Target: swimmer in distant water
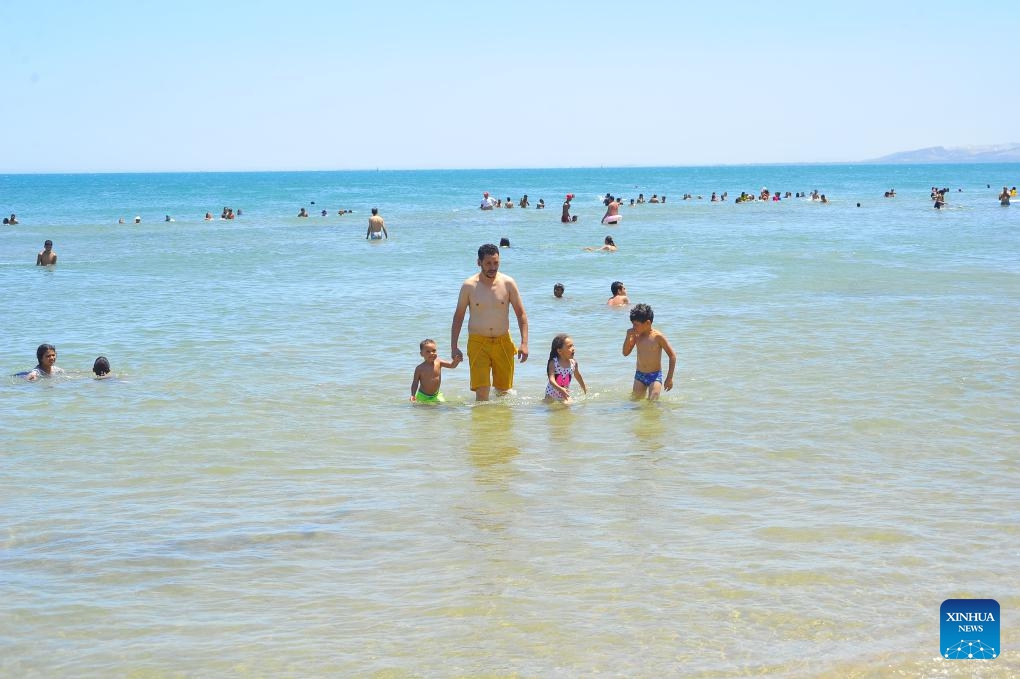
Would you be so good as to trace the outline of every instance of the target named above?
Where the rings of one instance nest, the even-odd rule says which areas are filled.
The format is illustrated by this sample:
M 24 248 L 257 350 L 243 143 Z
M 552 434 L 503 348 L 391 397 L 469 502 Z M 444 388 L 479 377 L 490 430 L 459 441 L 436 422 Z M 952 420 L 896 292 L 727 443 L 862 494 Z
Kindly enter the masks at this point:
M 422 363 L 415 367 L 411 388 L 410 401 L 424 403 L 444 403 L 445 399 L 440 391 L 441 381 L 441 373 L 443 368 L 456 368 L 462 360 L 461 355 L 454 356 L 449 362 L 438 358 L 437 346 L 435 341 L 431 339 L 425 339 L 420 344 L 420 353 L 423 358 Z
M 495 200 L 491 198 L 488 192 L 483 192 L 483 198 L 479 208 L 482 210 L 490 210 L 494 209 L 495 204 Z
M 46 266 L 55 265 L 57 262 L 57 254 L 52 250 L 53 244 L 51 240 L 46 240 L 44 243 L 44 249 L 38 253 L 36 265 L 39 266 Z
M 368 221 L 368 229 L 366 233 L 366 239 L 378 240 L 384 238 L 388 239 L 388 234 L 386 230 L 383 218 L 378 215 L 378 208 L 373 207 L 371 211 L 371 216 Z
M 621 218 L 619 212 L 620 203 L 614 196 L 608 196 L 609 201 L 607 204 L 607 210 L 601 221 L 604 224 L 618 224 Z
M 1009 206 L 1011 197 L 1008 188 L 1004 185 L 1002 192 L 999 196 L 1000 204 L 1002 206 Z
M 508 248 L 511 247 L 510 241 L 508 237 L 501 237 L 499 245 L 500 248 L 504 247 Z
M 565 287 L 562 283 L 556 282 L 553 287 L 553 293 L 555 298 L 560 299 L 563 297 L 565 291 Z
M 55 365 L 57 354 L 55 347 L 49 344 L 42 344 L 37 349 L 37 366 L 26 374 L 26 379 L 30 381 L 34 381 L 41 378 L 46 378 L 65 375 L 65 371 Z
M 567 194 L 562 207 L 561 219 L 561 223 L 569 223 L 577 221 L 577 215 L 572 216 L 570 215 L 571 201 L 575 195 L 572 194 Z
M 297 217 L 302 218 L 306 218 L 309 216 L 306 209 L 307 208 L 301 207 L 297 216 Z
M 524 194 L 517 205 L 521 208 L 525 208 L 529 207 L 528 195 Z
M 590 247 L 586 247 L 584 251 L 607 251 L 612 252 L 617 250 L 617 247 L 611 235 L 607 235 L 604 240 L 604 245 L 598 248 Z
M 545 207 L 544 199 L 540 198 L 537 205 L 536 204 L 536 209 L 544 209 Z
M 629 299 L 624 284 L 620 281 L 614 281 L 611 285 L 611 291 L 613 296 L 607 300 L 607 305 L 612 306 L 622 306 L 629 305 Z
M 109 361 L 105 356 L 99 356 L 95 361 L 93 367 L 93 372 L 96 379 L 105 379 L 112 376 L 111 373 L 111 369 Z

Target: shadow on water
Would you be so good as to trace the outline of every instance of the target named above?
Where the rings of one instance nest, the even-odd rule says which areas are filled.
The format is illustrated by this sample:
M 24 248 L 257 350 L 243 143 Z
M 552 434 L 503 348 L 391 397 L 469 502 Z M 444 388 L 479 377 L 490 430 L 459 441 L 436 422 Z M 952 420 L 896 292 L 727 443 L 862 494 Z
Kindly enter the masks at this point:
M 636 449 L 642 452 L 653 453 L 664 452 L 667 448 L 676 449 L 678 442 L 675 431 L 675 420 L 678 416 L 677 408 L 670 402 L 665 401 L 651 402 L 642 400 L 634 402 L 634 414 L 630 420 Z
M 521 453 L 514 426 L 515 415 L 513 408 L 497 402 L 475 406 L 471 410 L 470 423 L 468 428 L 466 449 L 471 463 L 476 470 L 479 483 L 491 486 L 505 487 L 517 471 L 511 464 Z

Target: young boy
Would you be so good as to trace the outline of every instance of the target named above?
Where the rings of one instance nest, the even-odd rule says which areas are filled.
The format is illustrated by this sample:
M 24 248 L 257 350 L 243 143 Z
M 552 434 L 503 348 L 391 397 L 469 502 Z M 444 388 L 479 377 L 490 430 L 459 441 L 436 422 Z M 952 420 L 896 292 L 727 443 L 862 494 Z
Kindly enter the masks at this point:
M 444 403 L 445 399 L 440 391 L 442 368 L 456 368 L 462 360 L 459 356 L 450 361 L 445 361 L 438 358 L 437 344 L 431 339 L 425 339 L 420 344 L 420 353 L 424 360 L 415 368 L 411 388 L 411 401 L 425 403 Z
M 629 305 L 629 299 L 627 295 L 625 285 L 620 281 L 614 281 L 611 285 L 611 291 L 613 296 L 607 300 L 607 305 L 612 306 L 622 306 Z
M 623 356 L 629 356 L 633 348 L 637 348 L 637 362 L 633 385 L 633 398 L 641 398 L 647 396 L 647 400 L 657 400 L 663 387 L 668 391 L 672 389 L 674 372 L 676 365 L 676 354 L 666 337 L 660 332 L 652 328 L 654 313 L 648 304 L 637 304 L 630 312 L 632 328 L 627 331 L 622 350 Z M 661 361 L 663 350 L 669 358 L 668 372 L 664 381 L 662 376 Z
M 562 283 L 558 282 L 554 284 L 553 291 L 554 297 L 558 299 L 562 298 L 564 294 L 565 288 Z

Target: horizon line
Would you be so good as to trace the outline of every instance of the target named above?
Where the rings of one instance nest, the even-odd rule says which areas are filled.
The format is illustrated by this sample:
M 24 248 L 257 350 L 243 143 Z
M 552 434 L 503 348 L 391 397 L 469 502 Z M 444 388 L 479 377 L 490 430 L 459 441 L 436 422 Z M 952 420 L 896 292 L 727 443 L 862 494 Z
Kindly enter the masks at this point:
M 0 171 L 0 176 L 55 175 L 179 174 L 242 174 L 275 173 L 412 172 L 441 172 L 518 171 L 553 170 L 602 170 L 754 167 L 850 165 L 957 165 L 1020 164 L 1020 161 L 993 161 L 953 160 L 927 161 L 888 161 L 876 159 L 869 160 L 837 161 L 755 162 L 738 163 L 647 165 L 610 165 L 477 167 L 426 167 L 416 168 L 382 167 L 315 169 L 251 169 L 157 170 L 68 170 L 62 171 L 50 170 Z

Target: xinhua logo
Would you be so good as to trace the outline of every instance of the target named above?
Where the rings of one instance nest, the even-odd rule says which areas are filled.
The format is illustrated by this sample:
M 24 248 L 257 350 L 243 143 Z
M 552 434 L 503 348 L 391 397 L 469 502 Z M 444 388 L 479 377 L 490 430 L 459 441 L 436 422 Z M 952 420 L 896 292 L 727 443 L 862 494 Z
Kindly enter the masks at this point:
M 948 659 L 995 659 L 1000 653 L 1000 607 L 997 601 L 990 599 L 947 599 L 942 604 L 940 610 L 940 627 L 941 655 Z

